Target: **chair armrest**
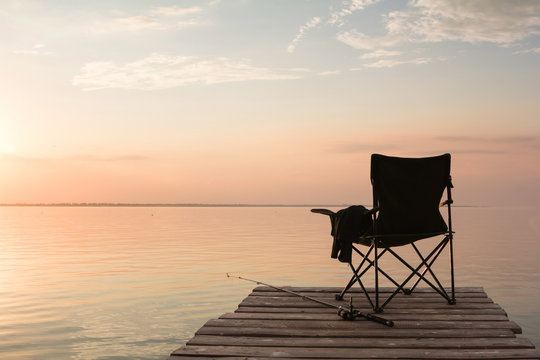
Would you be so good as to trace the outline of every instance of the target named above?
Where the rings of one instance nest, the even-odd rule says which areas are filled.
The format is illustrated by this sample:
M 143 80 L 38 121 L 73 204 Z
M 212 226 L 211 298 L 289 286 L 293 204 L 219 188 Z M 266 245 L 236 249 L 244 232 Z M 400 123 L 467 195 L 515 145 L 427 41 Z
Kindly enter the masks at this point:
M 311 209 L 311 212 L 315 213 L 324 214 L 330 216 L 336 213 L 328 209 Z M 369 210 L 364 214 L 368 215 L 371 215 L 379 211 L 379 207 L 374 207 L 373 209 Z
M 334 214 L 336 214 L 332 211 L 327 209 L 311 209 L 311 212 L 316 213 L 322 214 L 330 216 Z

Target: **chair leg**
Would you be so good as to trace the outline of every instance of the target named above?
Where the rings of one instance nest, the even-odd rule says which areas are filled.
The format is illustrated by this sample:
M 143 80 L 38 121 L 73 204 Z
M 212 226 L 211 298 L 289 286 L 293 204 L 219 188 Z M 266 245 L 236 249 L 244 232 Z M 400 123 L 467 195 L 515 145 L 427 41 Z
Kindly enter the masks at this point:
M 357 272 L 351 262 L 349 262 L 349 266 L 350 266 L 355 276 L 357 281 L 361 287 L 366 297 L 372 308 L 374 307 L 370 296 L 369 295 L 369 294 L 365 288 Z
M 335 299 L 341 301 L 346 293 L 360 278 L 371 266 L 371 262 L 368 258 L 373 248 L 373 246 L 370 247 L 366 255 L 362 254 L 355 246 L 351 247 L 359 254 L 364 258 L 362 260 L 356 269 L 355 269 L 350 261 L 349 264 L 353 272 L 353 274 L 347 285 L 345 287 L 340 294 L 335 294 Z M 358 272 L 367 260 L 370 264 L 365 268 L 359 276 Z M 362 285 L 363 290 L 365 290 Z M 367 296 L 367 291 L 366 294 Z
M 354 274 L 353 274 L 347 285 L 344 287 L 340 294 L 335 294 L 335 299 L 339 301 L 343 300 L 343 298 L 346 292 L 353 286 L 356 281 L 356 278 Z
M 452 305 L 456 305 L 455 290 L 454 267 L 453 246 L 453 235 L 451 231 L 450 232 L 449 237 L 450 249 L 450 253 L 451 273 L 451 300 L 449 303 Z
M 455 281 L 454 274 L 453 237 L 452 214 L 451 208 L 452 208 L 451 204 L 453 203 L 451 190 L 453 186 L 451 182 L 451 176 L 449 176 L 449 181 L 447 185 L 447 195 L 448 203 L 447 207 L 448 215 L 448 229 L 450 248 L 450 255 L 451 277 L 451 288 L 452 296 L 450 304 L 456 304 L 455 293 Z
M 378 264 L 379 260 L 378 251 L 378 242 L 379 241 L 375 240 L 373 241 L 374 245 L 374 253 L 375 281 L 375 305 L 373 308 L 376 313 L 381 313 L 383 308 L 379 307 L 379 281 L 378 276 L 379 268 Z

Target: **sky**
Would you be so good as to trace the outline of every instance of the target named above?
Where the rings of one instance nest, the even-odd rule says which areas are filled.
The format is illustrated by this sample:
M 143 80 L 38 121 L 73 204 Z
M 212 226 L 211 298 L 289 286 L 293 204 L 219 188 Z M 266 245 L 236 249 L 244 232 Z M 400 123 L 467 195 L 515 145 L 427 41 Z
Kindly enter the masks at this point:
M 372 152 L 411 158 L 451 153 L 455 204 L 496 206 L 540 204 L 540 2 L 487 0 L 450 1 L 350 0 L 209 0 L 205 1 L 127 0 L 1 0 L 0 5 L 0 203 L 112 202 L 119 203 L 371 204 L 369 163 Z

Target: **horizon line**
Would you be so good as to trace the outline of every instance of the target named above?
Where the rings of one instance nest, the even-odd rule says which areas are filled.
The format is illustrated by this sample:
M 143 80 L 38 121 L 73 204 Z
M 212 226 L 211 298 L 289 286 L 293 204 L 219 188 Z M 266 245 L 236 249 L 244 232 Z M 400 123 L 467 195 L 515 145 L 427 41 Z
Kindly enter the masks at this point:
M 130 203 L 88 202 L 63 202 L 59 203 L 0 203 L 0 207 L 346 207 L 354 205 L 352 204 L 343 203 L 341 204 L 282 204 L 234 203 Z M 453 207 L 486 207 L 486 205 L 453 205 Z M 369 208 L 373 205 L 363 205 Z
M 323 206 L 330 207 L 351 206 L 348 204 L 282 204 L 234 203 L 130 203 L 88 202 L 62 202 L 60 203 L 0 203 L 0 207 L 82 207 L 310 207 Z

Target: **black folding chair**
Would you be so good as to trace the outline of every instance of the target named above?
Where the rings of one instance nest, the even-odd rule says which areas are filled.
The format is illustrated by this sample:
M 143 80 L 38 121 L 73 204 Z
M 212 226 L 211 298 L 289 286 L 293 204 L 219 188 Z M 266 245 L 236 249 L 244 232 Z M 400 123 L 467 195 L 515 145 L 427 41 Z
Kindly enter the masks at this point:
M 354 267 L 349 254 L 347 261 L 353 273 L 351 279 L 336 299 L 341 300 L 347 291 L 356 283 L 360 285 L 374 311 L 382 312 L 385 307 L 398 293 L 411 294 L 422 281 L 437 292 L 450 304 L 455 304 L 454 266 L 453 251 L 453 234 L 451 218 L 452 190 L 450 171 L 450 154 L 423 158 L 402 158 L 373 154 L 371 158 L 371 180 L 373 188 L 373 209 L 364 213 L 372 217 L 372 229 L 359 236 L 354 242 L 369 247 L 365 254 L 354 243 L 351 249 L 361 257 L 360 265 Z M 387 253 L 391 254 L 411 272 L 400 283 L 380 267 L 381 257 Z M 447 246 L 449 250 L 450 270 L 450 295 L 433 270 L 433 265 Z M 398 254 L 398 247 L 410 244 L 419 259 L 418 265 L 413 266 Z M 370 268 L 374 268 L 375 297 L 374 302 L 366 290 L 361 278 Z M 388 279 L 396 288 L 382 303 L 378 280 L 381 275 Z M 425 256 L 420 251 L 414 242 L 433 237 L 438 238 L 433 249 Z M 315 209 L 311 211 L 332 216 L 333 233 L 338 213 L 329 212 L 323 209 Z M 447 224 L 440 212 L 439 207 L 447 207 Z M 441 201 L 446 189 L 446 200 Z M 412 286 L 406 287 L 414 279 Z

